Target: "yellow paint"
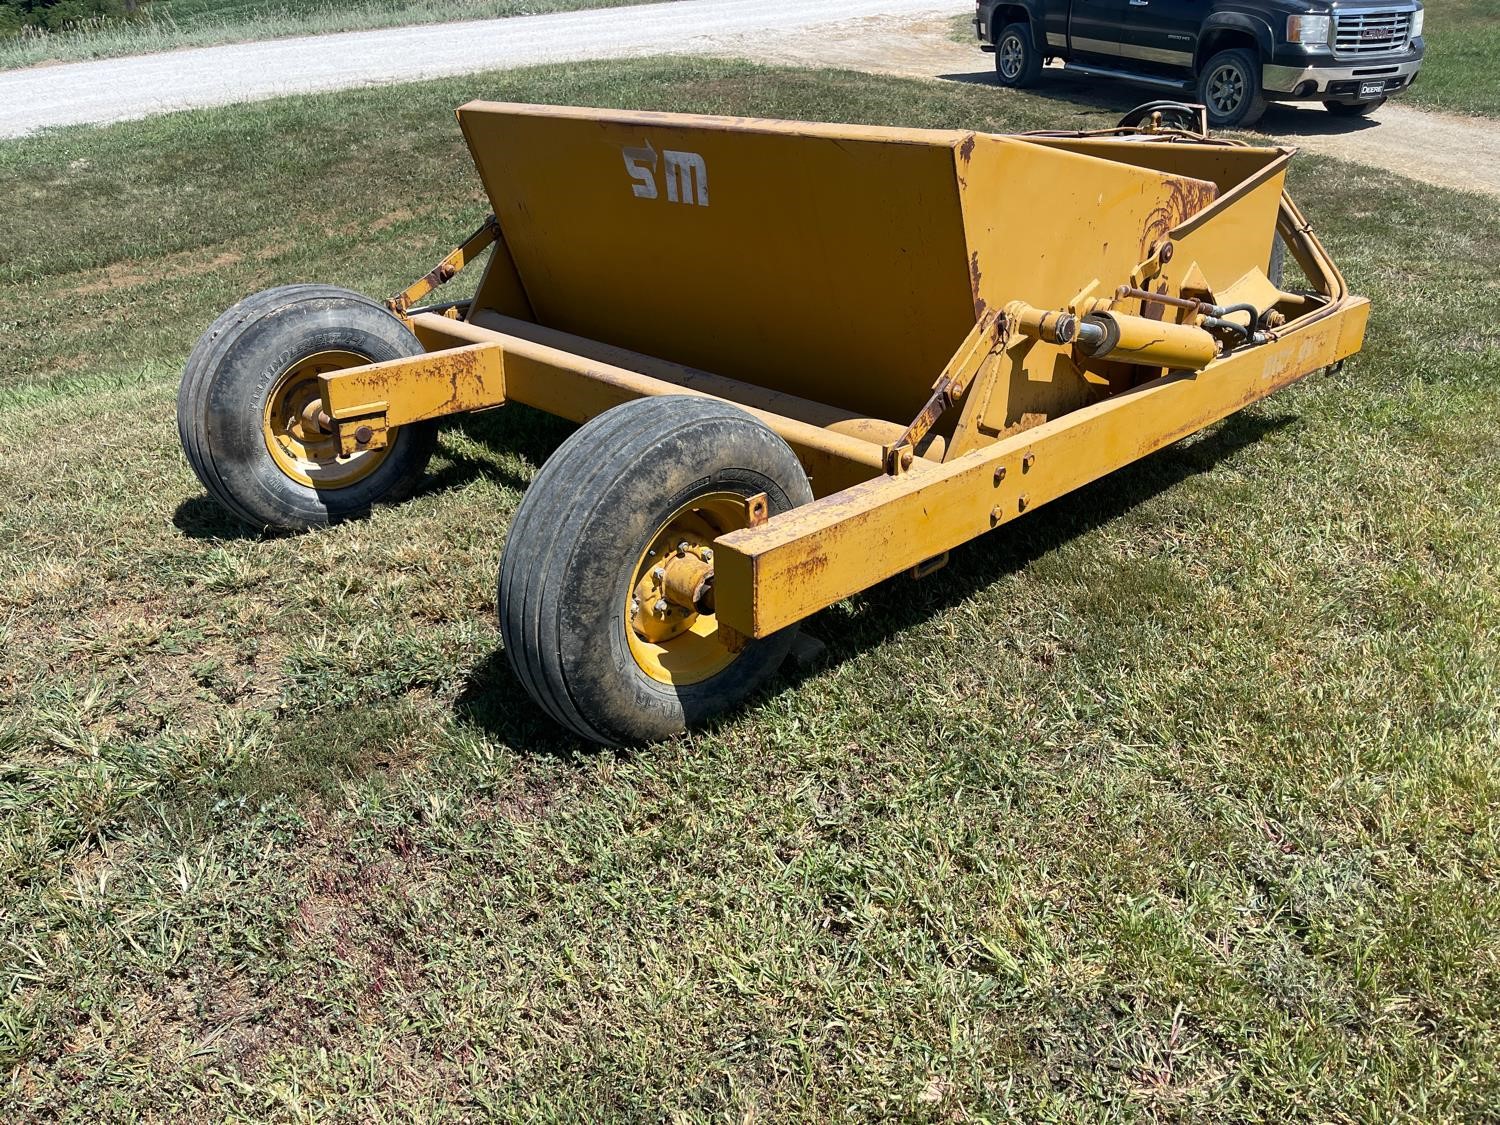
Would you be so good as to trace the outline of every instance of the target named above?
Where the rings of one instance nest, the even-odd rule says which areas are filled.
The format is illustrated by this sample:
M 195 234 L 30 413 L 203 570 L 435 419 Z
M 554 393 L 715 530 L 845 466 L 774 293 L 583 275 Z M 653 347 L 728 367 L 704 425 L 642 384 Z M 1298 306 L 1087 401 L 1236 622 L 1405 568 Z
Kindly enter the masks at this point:
M 409 319 L 431 355 L 324 377 L 322 387 L 345 452 L 363 431 L 376 448 L 393 425 L 517 400 L 580 422 L 635 396 L 676 393 L 717 396 L 740 404 L 783 437 L 804 464 L 819 499 L 810 506 L 720 537 L 714 547 L 716 612 L 725 630 L 762 637 L 861 589 L 913 567 L 1183 436 L 1359 348 L 1369 306 L 1353 296 L 1283 188 L 1290 150 L 1223 143 L 1132 142 L 1113 137 L 1020 137 L 474 102 L 457 112 L 498 219 L 489 265 L 463 321 L 422 314 Z M 1114 297 L 1122 285 L 1219 304 L 1248 300 L 1284 321 L 1266 344 L 1217 356 L 1218 342 L 1158 302 Z M 1016 331 L 999 310 L 1025 306 L 1074 314 L 1110 313 L 1125 329 L 1116 352 L 1095 358 L 1055 333 Z M 1316 294 L 1281 294 L 1264 275 L 1278 226 Z M 704 636 L 693 628 L 631 632 L 640 645 Z M 713 661 L 693 658 L 681 674 L 713 676 Z M 907 466 L 901 435 L 927 451 Z
M 1219 348 L 1216 339 L 1205 330 L 1190 324 L 1182 324 L 1127 314 L 1106 312 L 1097 314 L 1097 319 L 1113 329 L 1113 341 L 1103 359 L 1158 369 L 1163 368 L 1197 370 L 1204 368 L 1218 356 Z
M 1227 357 L 1201 372 L 1170 375 L 975 451 L 923 475 L 876 479 L 719 540 L 715 546 L 717 612 L 724 623 L 747 636 L 764 636 L 960 544 L 1193 432 L 1317 369 L 1338 361 L 1358 349 L 1369 305 L 1363 298 L 1351 298 L 1342 310 L 1276 342 Z
M 434 269 L 391 299 L 388 303 L 389 307 L 400 315 L 404 315 L 410 307 L 449 281 L 495 241 L 498 231 L 493 216 L 488 216 L 484 224 L 459 246 L 449 253 Z
M 683 543 L 695 557 L 712 556 L 710 545 L 724 532 L 748 526 L 746 498 L 732 493 L 711 493 L 697 497 L 677 510 L 664 523 L 639 556 L 629 602 L 624 608 L 628 647 L 639 668 L 656 681 L 679 686 L 700 683 L 726 670 L 742 650 L 729 648 L 720 636 L 717 616 L 712 612 L 697 612 L 673 599 L 667 570 Z
M 601 110 L 472 103 L 458 112 L 537 322 L 549 327 L 904 425 L 921 409 L 933 380 L 975 322 L 955 167 L 955 149 L 968 134 L 816 125 Z M 638 196 L 627 154 L 652 175 L 655 198 Z M 703 174 L 681 161 L 667 177 L 670 153 L 701 158 Z
M 498 405 L 506 401 L 503 350 L 494 343 L 478 343 L 326 374 L 320 377 L 324 408 L 336 424 L 339 440 L 346 451 L 383 447 L 388 441 L 388 432 L 402 425 Z M 355 434 L 363 426 L 372 432 L 371 440 L 360 443 Z
M 262 416 L 262 431 L 268 451 L 281 471 L 298 483 L 324 491 L 347 487 L 369 476 L 384 459 L 385 449 L 369 449 L 343 454 L 336 436 L 319 430 L 304 418 L 308 408 L 320 398 L 320 376 L 344 368 L 363 368 L 368 358 L 347 351 L 331 350 L 317 353 L 293 364 L 273 385 Z

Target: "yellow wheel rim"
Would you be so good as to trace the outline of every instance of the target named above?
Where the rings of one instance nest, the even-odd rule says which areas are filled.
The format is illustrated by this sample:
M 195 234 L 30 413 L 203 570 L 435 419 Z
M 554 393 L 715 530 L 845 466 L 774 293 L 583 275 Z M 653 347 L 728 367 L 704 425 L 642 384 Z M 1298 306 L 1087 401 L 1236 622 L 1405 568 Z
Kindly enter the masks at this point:
M 723 671 L 738 657 L 719 640 L 717 616 L 669 601 L 666 610 L 656 609 L 665 599 L 661 571 L 666 567 L 711 560 L 711 545 L 719 536 L 748 525 L 745 498 L 733 493 L 710 493 L 696 498 L 675 511 L 653 536 L 638 561 L 624 607 L 625 629 L 632 657 L 643 672 L 656 681 L 678 687 L 701 682 Z
M 268 397 L 263 418 L 263 434 L 268 451 L 279 468 L 290 478 L 315 489 L 332 490 L 351 486 L 374 472 L 388 455 L 392 445 L 341 457 L 336 436 L 309 427 L 302 416 L 309 405 L 320 398 L 318 375 L 331 371 L 368 364 L 369 358 L 343 350 L 329 350 L 313 354 L 293 364 L 279 377 Z

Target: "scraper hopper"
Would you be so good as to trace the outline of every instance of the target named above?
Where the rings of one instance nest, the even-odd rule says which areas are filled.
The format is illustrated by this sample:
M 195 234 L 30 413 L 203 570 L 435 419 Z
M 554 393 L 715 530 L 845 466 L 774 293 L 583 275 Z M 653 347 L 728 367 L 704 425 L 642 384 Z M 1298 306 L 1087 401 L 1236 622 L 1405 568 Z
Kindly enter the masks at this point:
M 212 326 L 188 362 L 178 405 L 183 445 L 206 488 L 258 527 L 307 528 L 361 515 L 416 485 L 445 416 L 517 401 L 585 424 L 541 468 L 512 524 L 500 569 L 499 608 L 504 643 L 523 685 L 554 718 L 586 739 L 617 744 L 669 734 L 747 697 L 785 658 L 799 620 L 886 578 L 938 568 L 953 548 L 1359 349 L 1368 307 L 1346 285 L 1283 188 L 1290 150 L 1223 142 L 1155 120 L 1105 132 L 1011 136 L 474 102 L 457 111 L 494 213 L 432 272 L 384 304 L 329 286 L 285 286 L 247 299 Z M 485 250 L 489 253 L 472 299 L 418 306 Z M 1281 261 L 1289 253 L 1304 277 L 1283 289 Z

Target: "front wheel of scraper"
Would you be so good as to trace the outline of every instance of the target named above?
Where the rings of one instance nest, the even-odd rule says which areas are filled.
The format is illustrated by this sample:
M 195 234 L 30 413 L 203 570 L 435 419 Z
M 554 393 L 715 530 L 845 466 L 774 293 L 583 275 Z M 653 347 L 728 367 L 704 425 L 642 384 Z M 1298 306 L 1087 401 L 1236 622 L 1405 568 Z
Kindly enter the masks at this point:
M 542 468 L 517 511 L 500 567 L 498 602 L 504 644 L 513 668 L 528 692 L 555 720 L 586 740 L 608 745 L 640 743 L 677 733 L 741 702 L 778 669 L 795 639 L 795 626 L 737 648 L 721 634 L 713 605 L 713 541 L 748 524 L 747 500 L 763 493 L 772 516 L 813 499 L 805 472 L 787 443 L 753 416 L 729 403 L 700 397 L 670 396 L 636 400 L 607 411 L 574 433 Z

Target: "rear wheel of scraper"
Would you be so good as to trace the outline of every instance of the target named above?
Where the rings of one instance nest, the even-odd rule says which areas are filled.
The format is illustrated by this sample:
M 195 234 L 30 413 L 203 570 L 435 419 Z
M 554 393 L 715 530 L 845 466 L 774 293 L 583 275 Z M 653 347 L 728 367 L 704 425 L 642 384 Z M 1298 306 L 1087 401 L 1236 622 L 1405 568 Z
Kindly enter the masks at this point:
M 795 638 L 795 626 L 733 650 L 721 635 L 713 607 L 712 542 L 721 535 L 747 525 L 747 500 L 763 492 L 771 516 L 812 500 L 808 479 L 792 451 L 780 437 L 741 408 L 705 397 L 669 396 L 636 400 L 607 411 L 574 433 L 542 468 L 523 499 L 510 532 L 500 568 L 498 598 L 503 641 L 514 670 L 533 698 L 558 722 L 586 740 L 615 746 L 670 736 L 742 701 L 779 667 Z
M 319 398 L 318 376 L 330 371 L 421 354 L 422 346 L 406 326 L 383 306 L 359 294 L 330 286 L 306 284 L 278 287 L 249 297 L 223 314 L 201 338 L 189 358 L 180 384 L 177 407 L 179 434 L 185 454 L 204 487 L 233 513 L 254 527 L 299 530 L 363 516 L 376 504 L 400 499 L 418 484 L 437 441 L 435 421 L 392 430 L 386 448 L 341 455 L 336 438 L 313 420 Z

